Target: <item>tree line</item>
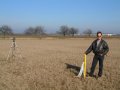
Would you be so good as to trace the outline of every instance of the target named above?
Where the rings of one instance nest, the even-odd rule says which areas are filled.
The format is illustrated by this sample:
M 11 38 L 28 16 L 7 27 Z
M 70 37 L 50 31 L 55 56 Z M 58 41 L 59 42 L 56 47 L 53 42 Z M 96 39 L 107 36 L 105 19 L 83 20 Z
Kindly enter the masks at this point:
M 65 37 L 66 36 L 70 36 L 74 37 L 75 35 L 79 33 L 79 29 L 78 29 L 74 27 L 68 27 L 67 25 L 64 25 L 60 26 L 60 27 L 58 31 L 56 31 L 57 36 L 59 33 L 59 35 L 63 35 Z M 34 27 L 30 27 L 25 30 L 23 34 L 26 35 L 47 35 L 47 34 L 43 26 L 38 26 Z M 3 36 L 4 34 L 4 38 L 6 35 L 13 35 L 14 33 L 11 27 L 7 25 L 4 25 L 0 27 L 0 32 Z M 90 36 L 92 34 L 92 30 L 90 29 L 86 29 L 83 33 L 86 35 Z
M 11 29 L 12 28 L 6 25 L 4 25 L 0 27 L 0 34 L 3 34 L 4 35 L 4 39 L 6 35 L 13 35 L 13 30 Z
M 59 34 L 62 34 L 64 36 L 69 35 L 74 36 L 74 35 L 79 33 L 79 30 L 77 28 L 71 27 L 69 27 L 64 25 L 60 27 L 60 29 L 55 33 Z

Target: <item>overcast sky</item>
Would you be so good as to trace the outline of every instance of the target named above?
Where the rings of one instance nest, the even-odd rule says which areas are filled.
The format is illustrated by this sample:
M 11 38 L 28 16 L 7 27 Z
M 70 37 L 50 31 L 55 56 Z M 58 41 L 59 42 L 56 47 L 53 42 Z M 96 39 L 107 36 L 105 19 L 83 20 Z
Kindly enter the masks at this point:
M 30 26 L 34 27 L 39 25 L 44 27 L 47 32 L 56 32 L 59 28 L 62 25 L 66 25 L 70 27 L 74 27 L 77 28 L 82 32 L 87 29 L 89 28 L 93 30 L 93 32 L 99 31 L 103 31 L 105 33 L 120 33 L 120 0 L 0 0 L 0 26 L 5 25 L 11 26 L 10 27 L 14 30 L 12 31 L 20 33 L 22 32 L 27 28 Z

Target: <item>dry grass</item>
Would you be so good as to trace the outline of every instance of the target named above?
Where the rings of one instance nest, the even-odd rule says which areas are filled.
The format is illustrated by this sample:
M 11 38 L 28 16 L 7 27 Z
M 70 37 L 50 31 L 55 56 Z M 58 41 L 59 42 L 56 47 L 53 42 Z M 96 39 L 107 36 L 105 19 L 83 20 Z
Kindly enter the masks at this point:
M 120 85 L 119 87 L 120 81 L 120 52 L 119 54 L 120 48 L 120 39 L 109 39 L 105 40 L 109 43 L 110 49 L 110 51 L 104 62 L 104 74 L 102 78 L 96 79 L 95 78 L 87 77 L 85 80 L 80 78 L 76 78 L 74 77 L 78 72 L 80 66 L 81 66 L 83 59 L 83 54 L 93 40 L 94 39 L 86 39 L 82 38 L 84 39 L 54 39 L 30 40 L 17 40 L 17 45 L 22 49 L 21 53 L 24 58 L 22 59 L 8 60 L 7 62 L 6 58 L 10 47 L 11 41 L 9 40 L 0 40 L 0 51 L 1 49 L 0 56 L 0 90 L 120 90 Z M 87 56 L 87 70 L 89 71 L 91 64 L 93 55 L 92 53 Z M 95 74 L 97 74 L 98 69 L 98 65 L 96 68 Z M 73 67 L 70 66 L 75 66 Z

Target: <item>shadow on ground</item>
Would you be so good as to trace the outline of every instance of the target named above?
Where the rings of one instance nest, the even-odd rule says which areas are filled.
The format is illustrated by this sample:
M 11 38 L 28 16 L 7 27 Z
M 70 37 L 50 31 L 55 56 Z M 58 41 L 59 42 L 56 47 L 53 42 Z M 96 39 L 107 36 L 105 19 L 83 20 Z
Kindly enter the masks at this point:
M 66 63 L 65 62 L 66 66 L 66 70 L 67 69 L 71 70 L 69 71 L 75 74 L 76 75 L 78 75 L 79 71 L 80 71 L 81 67 L 78 67 L 78 66 Z

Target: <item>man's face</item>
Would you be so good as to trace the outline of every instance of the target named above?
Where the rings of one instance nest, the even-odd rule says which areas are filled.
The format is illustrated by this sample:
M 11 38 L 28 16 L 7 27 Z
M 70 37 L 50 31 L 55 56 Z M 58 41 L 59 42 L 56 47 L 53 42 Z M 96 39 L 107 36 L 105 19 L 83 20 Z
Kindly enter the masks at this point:
M 99 40 L 102 38 L 102 34 L 100 33 L 99 34 L 98 32 L 97 37 Z

